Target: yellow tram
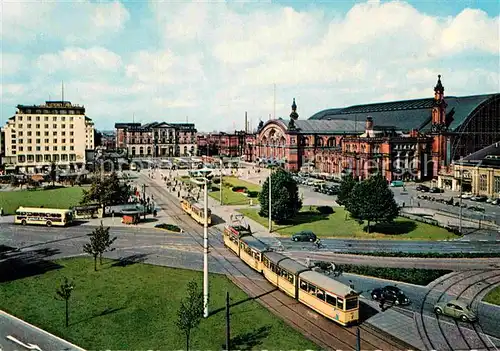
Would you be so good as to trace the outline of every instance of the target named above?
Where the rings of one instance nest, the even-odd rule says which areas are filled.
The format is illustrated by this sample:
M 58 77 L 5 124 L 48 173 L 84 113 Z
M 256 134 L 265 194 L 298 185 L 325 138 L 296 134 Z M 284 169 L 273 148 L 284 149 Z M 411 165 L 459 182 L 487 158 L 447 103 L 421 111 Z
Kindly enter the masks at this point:
M 234 252 L 238 256 L 240 256 L 240 238 L 247 235 L 251 235 L 251 233 L 247 227 L 239 225 L 229 225 L 224 228 L 224 244 Z
M 205 221 L 204 214 L 204 208 L 203 204 L 198 203 L 194 198 L 190 197 L 186 197 L 181 200 L 181 206 L 182 210 L 188 214 L 199 224 L 204 225 Z M 211 210 L 207 209 L 207 223 L 210 227 L 211 223 L 212 225 Z

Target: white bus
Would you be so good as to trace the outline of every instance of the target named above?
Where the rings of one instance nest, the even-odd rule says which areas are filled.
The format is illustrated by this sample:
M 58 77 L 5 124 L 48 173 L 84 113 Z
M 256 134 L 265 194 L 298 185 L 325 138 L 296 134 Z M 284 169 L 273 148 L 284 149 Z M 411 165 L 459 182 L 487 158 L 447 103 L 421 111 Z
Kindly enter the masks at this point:
M 66 209 L 52 209 L 48 208 L 26 207 L 19 207 L 16 212 L 14 223 L 19 224 L 25 225 L 32 224 L 51 226 L 65 226 L 73 222 L 73 211 Z

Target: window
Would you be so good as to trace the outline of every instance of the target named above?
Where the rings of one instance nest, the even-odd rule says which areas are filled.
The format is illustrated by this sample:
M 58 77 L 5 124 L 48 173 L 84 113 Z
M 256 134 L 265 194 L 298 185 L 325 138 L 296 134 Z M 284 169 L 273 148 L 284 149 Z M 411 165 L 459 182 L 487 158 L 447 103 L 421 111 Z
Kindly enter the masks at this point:
M 498 194 L 499 192 L 500 194 L 500 176 L 494 176 L 493 188 L 493 192 Z
M 18 155 L 18 162 L 21 163 L 25 162 L 26 160 L 25 156 L 23 155 Z
M 40 144 L 41 140 L 42 139 L 36 139 L 36 144 Z M 272 190 L 272 189 L 271 188 L 271 190 Z
M 27 124 L 27 128 L 30 129 L 32 128 L 32 125 L 31 124 Z
M 57 124 L 53 124 L 53 127 L 54 129 L 57 128 Z
M 300 280 L 300 289 L 306 291 L 307 291 L 308 285 L 308 283 L 302 280 Z
M 53 158 L 52 156 L 54 162 L 60 161 L 59 160 L 59 155 L 57 154 L 53 154 Z
M 74 139 L 70 139 L 70 143 L 74 143 Z M 272 189 L 271 188 L 271 190 L 272 190 Z
M 19 151 L 23 151 L 23 146 L 19 146 L 18 149 Z
M 61 128 L 65 128 L 67 126 L 64 124 L 62 124 Z
M 316 297 L 319 299 L 325 301 L 325 294 L 324 290 L 318 289 L 317 288 Z
M 21 144 L 23 144 L 23 139 L 18 139 L 18 143 Z M 272 185 L 271 187 L 271 194 L 272 192 Z
M 51 161 L 51 155 L 44 155 L 44 161 L 49 162 Z M 48 147 L 46 147 L 46 150 L 48 150 Z
M 44 128 L 47 129 L 49 128 L 49 124 L 44 124 Z
M 39 154 L 37 154 L 36 157 L 36 162 L 42 162 L 42 160 L 43 156 Z M 37 147 L 38 149 L 40 148 L 38 147 Z
M 32 151 L 32 147 L 30 146 L 28 146 L 27 149 L 28 151 Z
M 29 130 L 27 133 L 28 136 L 31 136 L 32 134 L 31 130 L 30 132 Z
M 19 131 L 18 134 L 18 136 L 23 136 L 23 132 L 21 131 Z M 14 137 L 15 137 L 15 136 L 14 135 Z
M 70 133 L 70 136 L 73 136 L 74 134 L 74 132 L 72 130 Z
M 339 297 L 338 299 L 337 297 L 337 308 L 343 309 L 344 305 L 344 299 Z
M 53 143 L 57 143 L 57 138 L 54 138 L 53 141 Z M 271 188 L 271 190 L 272 190 L 272 189 Z
M 40 116 L 36 116 L 36 121 L 40 121 Z
M 27 143 L 30 144 L 32 143 L 32 139 L 28 138 L 30 139 L 27 139 Z
M 44 140 L 45 143 L 49 143 L 49 139 L 47 138 L 45 139 Z M 272 189 L 271 188 L 271 190 L 272 190 Z
M 316 292 L 316 286 L 312 285 L 313 284 L 308 283 L 308 293 L 313 294 L 317 293 Z
M 36 136 L 40 136 L 40 132 L 38 130 L 36 133 Z
M 32 117 L 30 116 L 28 116 L 27 120 L 30 121 L 32 120 Z
M 44 133 L 44 136 L 48 136 L 49 134 L 48 130 L 47 132 L 46 130 Z
M 44 119 L 44 121 L 48 121 L 48 116 L 45 116 Z M 49 125 L 45 125 L 47 126 Z M 47 128 L 49 127 L 45 127 Z
M 62 143 L 66 143 L 66 139 L 63 138 L 62 141 L 61 141 Z M 271 189 L 272 190 L 272 189 Z M 271 191 L 272 192 L 272 191 Z
M 49 149 L 49 146 L 45 146 L 45 151 L 49 151 L 50 147 Z
M 66 150 L 66 146 L 63 146 L 61 147 L 63 152 L 64 151 Z
M 72 124 L 70 124 L 70 129 L 73 129 L 74 127 L 74 125 Z
M 346 299 L 346 310 L 349 310 L 354 309 L 358 307 L 358 299 L 356 298 Z
M 34 162 L 34 155 L 27 155 L 27 161 L 30 162 Z
M 22 121 L 23 119 L 23 117 L 22 116 L 18 116 L 18 121 Z
M 331 305 L 335 307 L 336 305 L 336 297 L 333 296 L 327 293 L 326 296 L 326 302 Z
M 53 136 L 57 136 L 57 131 L 53 131 Z
M 68 155 L 66 154 L 62 154 L 61 157 L 61 161 L 68 161 Z
M 22 124 L 18 124 L 18 128 L 22 128 L 24 126 Z
M 66 132 L 64 131 L 62 131 L 62 136 L 65 136 L 66 134 Z
M 61 118 L 62 121 L 65 121 L 65 117 L 63 115 Z
M 70 151 L 74 151 L 74 146 L 70 146 Z M 135 155 L 135 149 L 133 149 L 134 153 Z
M 487 175 L 483 174 L 481 174 L 479 180 L 479 190 L 482 191 L 487 191 Z
M 53 146 L 53 151 L 57 151 L 58 150 L 57 146 Z

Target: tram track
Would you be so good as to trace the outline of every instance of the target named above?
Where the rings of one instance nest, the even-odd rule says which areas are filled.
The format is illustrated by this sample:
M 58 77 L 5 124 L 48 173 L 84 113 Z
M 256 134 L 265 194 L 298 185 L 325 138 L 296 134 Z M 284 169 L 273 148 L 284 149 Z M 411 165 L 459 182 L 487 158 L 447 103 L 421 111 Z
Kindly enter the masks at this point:
M 424 344 L 424 346 L 431 350 L 437 349 L 442 350 L 445 345 L 450 351 L 467 350 L 492 350 L 496 347 L 491 348 L 481 335 L 484 334 L 481 327 L 476 325 L 476 323 L 472 323 L 473 329 L 462 327 L 456 319 L 451 323 L 447 322 L 437 314 L 435 318 L 439 332 L 439 338 L 433 337 L 428 333 L 431 328 L 425 320 L 429 316 L 424 316 L 424 311 L 426 304 L 430 305 L 432 309 L 435 304 L 441 301 L 446 294 L 455 287 L 478 275 L 494 273 L 479 280 L 475 280 L 459 290 L 457 294 L 449 294 L 456 295 L 458 300 L 469 290 L 477 285 L 491 279 L 500 277 L 500 273 L 496 270 L 470 270 L 466 271 L 456 272 L 449 275 L 444 279 L 432 286 L 425 295 L 420 307 L 419 320 L 421 325 L 416 323 L 418 332 Z M 447 336 L 443 322 L 455 326 L 455 330 L 459 333 L 463 343 L 459 342 L 456 338 L 451 338 Z M 499 283 L 495 282 L 485 286 L 478 292 L 473 295 L 470 305 L 474 303 L 479 304 L 481 295 L 484 291 Z M 431 293 L 436 291 L 437 285 L 443 285 L 451 281 L 452 284 L 446 285 L 434 302 L 429 301 Z M 483 348 L 478 348 L 477 345 L 472 345 L 469 337 L 464 334 L 473 331 L 475 340 L 476 338 Z M 452 280 L 461 275 L 466 275 L 461 279 L 454 281 Z M 436 340 L 441 338 L 443 341 Z
M 284 319 L 296 329 L 320 346 L 330 349 L 343 350 L 353 349 L 356 342 L 356 331 L 343 327 L 332 322 L 291 298 L 282 293 L 241 261 L 238 257 L 224 247 L 222 237 L 222 232 L 215 228 L 209 228 L 208 233 L 212 240 L 218 242 L 218 246 L 209 243 L 209 247 L 219 254 L 211 257 L 226 271 L 229 278 L 238 286 L 276 315 Z M 145 177 L 148 181 L 150 187 L 158 193 L 168 204 L 170 216 L 186 229 L 185 232 L 193 238 L 197 244 L 203 247 L 203 238 L 200 232 L 201 227 L 188 215 L 180 209 L 177 199 L 161 186 L 152 182 L 149 178 Z M 361 348 L 366 350 L 371 349 L 378 349 L 391 350 L 408 348 L 403 344 L 398 340 L 388 340 L 378 336 L 379 332 L 361 325 Z M 226 256 L 236 258 L 241 268 Z M 304 316 L 313 315 L 314 321 Z M 251 275 L 260 277 L 262 279 L 256 279 Z

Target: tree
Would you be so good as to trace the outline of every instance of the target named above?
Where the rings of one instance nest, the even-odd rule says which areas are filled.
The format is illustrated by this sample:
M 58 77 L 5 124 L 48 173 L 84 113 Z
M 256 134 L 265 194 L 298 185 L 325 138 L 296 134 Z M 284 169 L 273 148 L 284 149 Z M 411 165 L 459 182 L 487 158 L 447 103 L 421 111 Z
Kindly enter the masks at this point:
M 296 182 L 290 173 L 280 168 L 272 174 L 271 183 L 272 206 L 271 207 L 271 219 L 277 223 L 282 223 L 296 216 L 302 206 L 302 201 L 299 196 L 298 187 Z M 269 214 L 269 176 L 264 182 L 261 192 L 259 194 L 259 200 L 261 207 L 259 213 L 260 217 L 267 217 Z
M 55 182 L 57 177 L 57 168 L 54 162 L 52 162 L 50 166 L 50 180 L 52 181 L 52 185 L 53 187 L 55 186 Z
M 81 203 L 85 204 L 88 203 L 97 202 L 104 206 L 120 204 L 126 203 L 131 194 L 130 187 L 126 184 L 121 184 L 116 172 L 112 172 L 108 177 L 94 177 L 92 184 L 89 190 L 85 190 Z
M 67 278 L 65 276 L 64 280 L 64 284 L 63 282 L 56 291 L 57 295 L 63 300 L 65 301 L 65 315 L 66 327 L 70 326 L 69 325 L 69 300 L 74 289 L 74 284 L 69 282 Z
M 367 227 L 369 233 L 371 222 L 380 223 L 390 223 L 399 215 L 399 209 L 394 199 L 394 196 L 385 179 L 381 174 L 376 174 L 356 185 L 353 190 L 350 199 L 347 204 L 346 208 L 350 213 L 353 218 L 363 221 L 367 220 Z
M 340 185 L 339 192 L 337 196 L 337 201 L 340 205 L 347 206 L 348 203 L 351 195 L 354 188 L 357 183 L 353 176 L 349 173 L 350 174 L 345 175 L 342 180 Z
M 110 228 L 104 228 L 102 220 L 100 226 L 93 231 L 90 235 L 90 243 L 88 243 L 83 246 L 83 251 L 93 256 L 94 260 L 94 270 L 97 271 L 97 257 L 101 258 L 100 259 L 100 263 L 102 266 L 102 256 L 104 252 L 111 251 L 115 249 L 110 247 L 117 238 L 118 237 L 110 238 L 109 232 Z
M 186 350 L 189 350 L 189 343 L 192 330 L 198 326 L 202 318 L 204 309 L 203 292 L 198 288 L 198 284 L 194 281 L 188 283 L 186 298 L 182 300 L 178 311 L 178 319 L 176 322 L 176 326 L 186 335 Z

